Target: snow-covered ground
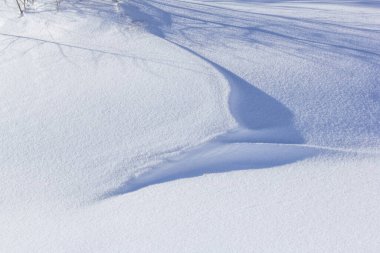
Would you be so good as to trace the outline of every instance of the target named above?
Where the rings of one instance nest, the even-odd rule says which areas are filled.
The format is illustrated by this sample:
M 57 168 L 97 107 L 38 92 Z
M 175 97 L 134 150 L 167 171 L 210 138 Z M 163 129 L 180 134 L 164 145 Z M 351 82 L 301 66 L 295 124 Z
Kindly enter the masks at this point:
M 0 252 L 380 252 L 380 1 L 334 1 L 199 0 L 129 0 L 117 2 L 94 0 L 63 0 L 57 13 L 54 1 L 37 0 L 21 18 L 14 1 L 0 1 Z

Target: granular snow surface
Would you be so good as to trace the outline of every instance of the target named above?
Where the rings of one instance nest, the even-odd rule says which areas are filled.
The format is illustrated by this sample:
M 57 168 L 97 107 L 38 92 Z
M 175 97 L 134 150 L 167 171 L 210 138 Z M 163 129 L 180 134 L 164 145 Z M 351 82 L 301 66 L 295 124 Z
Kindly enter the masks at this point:
M 71 252 L 380 252 L 380 53 L 380 1 L 319 1 L 161 0 L 89 1 L 63 0 L 57 11 L 55 2 L 36 0 L 21 17 L 13 0 L 0 3 L 0 252 Z

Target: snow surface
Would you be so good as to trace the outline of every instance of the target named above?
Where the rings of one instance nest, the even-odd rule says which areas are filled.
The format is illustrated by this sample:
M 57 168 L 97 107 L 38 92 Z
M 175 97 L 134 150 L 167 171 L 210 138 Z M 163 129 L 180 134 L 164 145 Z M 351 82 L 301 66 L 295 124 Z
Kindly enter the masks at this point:
M 131 0 L 118 2 L 94 0 L 85 1 L 63 0 L 57 12 L 54 1 L 36 1 L 21 18 L 13 1 L 0 2 L 0 252 L 380 252 L 380 246 L 380 58 L 380 1 L 291 1 Z

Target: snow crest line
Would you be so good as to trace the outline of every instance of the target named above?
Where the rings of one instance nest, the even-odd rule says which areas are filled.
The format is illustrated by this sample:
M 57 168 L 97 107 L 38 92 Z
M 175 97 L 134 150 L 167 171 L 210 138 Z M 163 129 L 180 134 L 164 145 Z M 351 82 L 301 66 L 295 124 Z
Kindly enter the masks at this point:
M 173 157 L 165 159 L 158 166 L 144 169 L 145 172 L 127 180 L 123 185 L 105 194 L 102 199 L 124 194 L 135 191 L 148 186 L 180 179 L 200 176 L 205 174 L 225 172 L 239 170 L 269 168 L 299 161 L 326 152 L 323 148 L 298 145 L 304 142 L 302 137 L 293 126 L 293 116 L 290 110 L 273 98 L 253 86 L 230 71 L 190 49 L 170 40 L 161 38 L 204 61 L 224 77 L 231 89 L 228 103 L 231 114 L 238 123 L 239 127 L 216 137 L 211 140 L 194 147 L 183 150 Z
M 130 1 L 124 7 L 126 15 L 134 21 L 143 22 L 146 31 L 182 49 L 206 63 L 221 74 L 230 87 L 228 104 L 230 112 L 237 122 L 239 127 L 216 137 L 207 142 L 191 148 L 183 150 L 172 158 L 166 159 L 158 166 L 145 170 L 146 172 L 127 181 L 120 187 L 106 194 L 109 197 L 134 191 L 152 185 L 179 179 L 198 176 L 210 173 L 218 173 L 236 170 L 266 168 L 284 165 L 326 153 L 337 153 L 358 152 L 349 150 L 309 145 L 304 145 L 305 141 L 300 133 L 294 125 L 294 115 L 285 105 L 254 86 L 231 71 L 191 49 L 165 36 L 165 29 L 171 26 L 172 22 L 171 13 L 143 1 L 138 2 Z M 298 39 L 293 37 L 281 34 L 284 38 L 293 39 Z M 355 50 L 349 47 L 343 47 L 344 49 Z M 164 18 L 156 19 L 157 15 Z M 271 34 L 274 32 L 266 31 Z
M 218 173 L 236 170 L 266 168 L 283 165 L 305 159 L 320 153 L 320 149 L 302 146 L 282 145 L 278 144 L 302 144 L 304 140 L 293 125 L 293 114 L 286 106 L 230 71 L 187 47 L 165 38 L 164 34 L 159 28 L 162 24 L 158 23 L 145 12 L 141 12 L 139 7 L 129 4 L 123 7 L 127 10 L 132 6 L 133 14 L 130 18 L 147 22 L 146 28 L 148 32 L 193 55 L 215 69 L 229 85 L 230 89 L 228 104 L 230 112 L 237 122 L 239 127 L 216 137 L 209 141 L 181 151 L 173 157 L 162 161 L 158 166 L 144 169 L 145 172 L 129 179 L 119 187 L 105 194 L 102 198 L 106 198 L 132 192 L 148 186 L 184 178 L 193 177 L 211 173 Z M 170 21 L 170 16 L 165 12 L 166 19 Z M 158 8 L 154 7 L 154 13 L 159 12 Z M 148 9 L 153 6 L 147 5 Z

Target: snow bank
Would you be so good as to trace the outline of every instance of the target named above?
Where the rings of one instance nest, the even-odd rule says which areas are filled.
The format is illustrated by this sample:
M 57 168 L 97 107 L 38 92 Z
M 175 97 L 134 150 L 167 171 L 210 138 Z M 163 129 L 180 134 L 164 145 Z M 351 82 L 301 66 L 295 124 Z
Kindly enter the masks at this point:
M 379 10 L 377 2 L 317 1 L 134 1 L 116 2 L 66 0 L 56 13 L 54 2 L 36 2 L 22 18 L 12 2 L 0 2 L 0 234 L 0 251 L 9 252 L 175 252 L 179 251 L 236 252 L 352 251 L 378 252 L 379 248 L 377 233 L 379 226 L 379 193 L 380 95 Z

